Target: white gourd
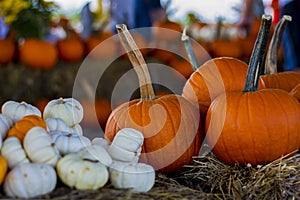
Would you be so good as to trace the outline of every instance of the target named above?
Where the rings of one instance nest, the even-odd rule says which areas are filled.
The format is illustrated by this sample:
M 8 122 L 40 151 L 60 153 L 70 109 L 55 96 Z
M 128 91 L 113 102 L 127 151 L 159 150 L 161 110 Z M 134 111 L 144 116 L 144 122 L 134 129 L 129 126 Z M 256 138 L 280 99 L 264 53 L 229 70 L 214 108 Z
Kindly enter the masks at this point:
M 3 156 L 7 163 L 9 168 L 11 169 L 21 163 L 28 163 L 30 162 L 24 150 L 20 141 L 17 137 L 16 137 L 13 136 L 9 137 L 4 140 L 3 145 L 1 149 L 1 155 Z
M 83 135 L 83 131 L 81 125 L 80 124 L 76 124 L 70 127 L 72 133 L 75 133 L 82 136 Z
M 106 149 L 107 150 L 108 150 L 109 144 L 109 143 L 106 139 L 98 137 L 97 137 L 93 139 L 92 142 L 93 145 L 99 145 Z
M 141 163 L 129 163 L 114 161 L 110 167 L 109 166 L 110 181 L 115 188 L 131 189 L 132 191 L 139 192 L 148 192 L 153 186 L 155 182 L 155 172 L 153 167 L 147 164 Z
M 6 101 L 2 106 L 2 114 L 11 119 L 14 123 L 18 121 L 24 117 L 24 116 L 31 115 L 36 115 L 40 117 L 41 117 L 41 113 L 39 109 L 36 107 L 23 101 L 19 103 L 20 102 L 12 101 Z
M 13 125 L 13 121 L 9 118 L 2 114 L 0 114 L 0 132 L 2 139 L 6 138 L 7 135 L 10 129 Z
M 22 163 L 15 167 L 8 173 L 3 186 L 5 194 L 10 197 L 17 198 L 32 198 L 49 193 L 55 189 L 56 184 L 57 180 L 57 176 L 54 168 L 47 164 L 43 163 Z
M 130 128 L 124 128 L 119 131 L 115 136 L 110 146 L 109 145 L 108 151 L 114 161 L 115 160 L 125 162 L 138 162 L 138 160 L 142 150 L 142 146 L 144 139 L 144 137 L 142 133 L 134 129 Z
M 83 108 L 79 101 L 73 98 L 61 98 L 53 100 L 52 100 L 46 105 L 44 109 L 43 116 L 45 120 L 49 118 L 60 118 L 64 120 L 68 126 L 72 126 L 81 122 L 83 118 Z
M 47 131 L 59 131 L 72 132 L 70 127 L 66 124 L 64 120 L 60 118 L 49 118 L 45 120 L 47 127 Z
M 91 145 L 91 142 L 87 137 L 79 135 L 75 133 L 71 133 L 60 131 L 51 131 L 53 132 L 49 132 L 55 144 L 61 155 L 65 155 L 69 153 L 72 153 L 77 152 L 86 147 Z
M 29 158 L 32 162 L 46 163 L 52 166 L 56 166 L 57 161 L 60 159 L 60 154 L 53 141 L 52 138 L 43 128 L 39 127 L 34 127 L 29 130 L 24 138 L 23 144 L 25 151 Z
M 108 168 L 98 161 L 99 160 L 94 159 L 92 155 L 86 152 L 85 153 L 81 151 L 80 153 L 72 153 L 65 156 L 59 160 L 56 167 L 58 175 L 63 183 L 72 188 L 75 188 L 79 190 L 96 190 L 104 186 L 107 182 L 109 178 Z
M 84 151 L 90 153 L 93 157 L 95 159 L 101 162 L 102 164 L 106 166 L 110 166 L 112 163 L 112 159 L 111 157 L 105 148 L 100 145 L 96 145 L 92 144 L 94 145 L 88 146 L 81 151 Z

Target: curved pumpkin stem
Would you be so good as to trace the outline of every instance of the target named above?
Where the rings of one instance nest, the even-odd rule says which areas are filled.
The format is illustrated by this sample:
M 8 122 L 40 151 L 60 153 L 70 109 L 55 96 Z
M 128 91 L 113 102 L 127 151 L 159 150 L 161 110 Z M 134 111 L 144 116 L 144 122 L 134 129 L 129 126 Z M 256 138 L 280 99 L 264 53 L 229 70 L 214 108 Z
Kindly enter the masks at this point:
M 198 61 L 197 60 L 191 45 L 189 37 L 186 33 L 186 28 L 187 30 L 186 26 L 183 31 L 183 33 L 181 39 L 183 42 L 189 59 L 193 69 L 195 72 L 198 69 L 199 65 Z
M 265 68 L 264 74 L 273 74 L 277 73 L 277 57 L 279 49 L 281 44 L 283 33 L 288 22 L 292 20 L 292 17 L 288 15 L 284 15 L 278 23 L 275 28 L 274 33 L 271 40 L 266 57 Z
M 262 67 L 262 63 L 264 56 L 268 40 L 269 33 L 271 28 L 272 16 L 270 15 L 266 15 L 266 14 L 262 16 L 262 20 L 260 28 L 250 59 L 247 73 L 245 86 L 243 91 L 246 92 L 257 91 L 258 87 L 258 83 L 260 75 L 260 68 Z
M 152 81 L 145 61 L 140 51 L 131 35 L 128 30 L 126 25 L 124 24 L 117 24 L 116 26 L 120 40 L 123 46 L 126 51 L 129 58 L 138 76 L 140 88 L 141 101 L 155 99 L 155 96 L 154 91 L 152 85 Z

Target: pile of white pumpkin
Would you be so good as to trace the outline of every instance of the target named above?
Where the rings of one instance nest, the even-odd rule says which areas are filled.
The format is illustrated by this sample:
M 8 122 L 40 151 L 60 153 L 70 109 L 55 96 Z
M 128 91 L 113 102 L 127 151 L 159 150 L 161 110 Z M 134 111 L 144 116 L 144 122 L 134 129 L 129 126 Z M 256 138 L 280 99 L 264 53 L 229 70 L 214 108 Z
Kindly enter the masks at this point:
M 43 114 L 35 106 L 22 102 L 8 101 L 3 104 L 0 116 L 0 142 L 1 154 L 7 162 L 9 169 L 3 184 L 3 190 L 8 197 L 28 198 L 35 197 L 49 193 L 54 190 L 57 184 L 57 177 L 67 186 L 80 190 L 96 190 L 104 186 L 109 181 L 116 188 L 129 188 L 134 191 L 139 192 L 147 192 L 153 187 L 155 180 L 155 172 L 152 166 L 138 162 L 144 138 L 142 133 L 136 130 L 128 128 L 119 131 L 110 145 L 104 138 L 95 138 L 91 141 L 86 137 L 82 135 L 82 130 L 79 124 L 83 117 L 83 108 L 79 102 L 73 98 L 61 98 L 50 101 L 45 108 Z M 33 127 L 26 134 L 22 144 L 17 137 L 6 137 L 9 130 L 16 122 L 28 115 L 37 115 L 43 118 L 47 125 L 47 130 L 40 127 Z

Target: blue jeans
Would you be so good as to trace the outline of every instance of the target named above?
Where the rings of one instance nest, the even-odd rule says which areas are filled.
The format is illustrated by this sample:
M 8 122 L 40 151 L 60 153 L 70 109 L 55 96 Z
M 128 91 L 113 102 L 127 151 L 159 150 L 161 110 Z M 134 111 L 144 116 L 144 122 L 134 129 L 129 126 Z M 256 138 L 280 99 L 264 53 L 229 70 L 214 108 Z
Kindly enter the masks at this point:
M 288 23 L 285 31 L 284 32 L 282 40 L 283 44 L 284 56 L 284 71 L 291 71 L 295 70 L 296 67 L 300 67 L 300 1 L 298 0 L 294 0 L 286 5 L 282 8 L 281 9 L 281 16 L 285 15 L 289 15 L 292 17 L 292 21 Z

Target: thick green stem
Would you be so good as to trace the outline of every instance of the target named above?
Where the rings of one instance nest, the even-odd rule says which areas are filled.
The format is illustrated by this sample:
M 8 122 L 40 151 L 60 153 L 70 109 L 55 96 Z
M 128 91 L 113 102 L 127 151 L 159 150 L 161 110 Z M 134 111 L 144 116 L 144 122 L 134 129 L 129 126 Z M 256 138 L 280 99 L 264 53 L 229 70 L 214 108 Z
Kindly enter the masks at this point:
M 119 34 L 118 35 L 120 39 L 122 45 L 126 51 L 130 61 L 132 64 L 137 74 L 139 80 L 140 90 L 141 100 L 144 101 L 148 100 L 155 99 L 155 96 L 149 71 L 148 70 L 146 63 L 140 51 L 131 35 L 128 30 L 126 25 L 124 24 L 117 24 L 116 27 Z
M 268 40 L 268 38 L 271 26 L 272 16 L 270 15 L 263 15 L 261 24 L 259 32 L 252 52 L 249 63 L 245 86 L 243 91 L 246 92 L 257 91 L 258 87 L 258 83 L 260 76 L 260 67 L 262 67 L 262 62 L 264 57 L 267 44 Z
M 278 23 L 275 28 L 274 33 L 271 40 L 266 57 L 265 68 L 264 74 L 273 74 L 277 73 L 277 58 L 279 49 L 281 44 L 283 33 L 288 22 L 292 20 L 292 17 L 288 15 L 284 15 Z
M 181 39 L 183 42 L 189 59 L 193 69 L 195 72 L 198 69 L 199 65 L 198 61 L 197 60 L 191 45 L 190 41 L 189 36 L 187 36 L 186 32 L 186 28 L 184 28 L 183 33 Z

